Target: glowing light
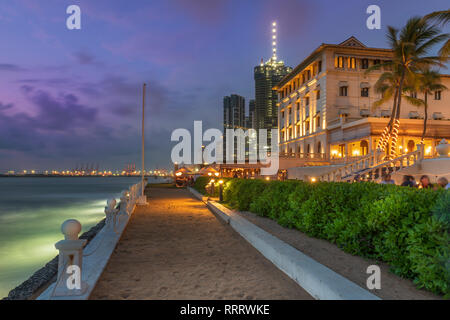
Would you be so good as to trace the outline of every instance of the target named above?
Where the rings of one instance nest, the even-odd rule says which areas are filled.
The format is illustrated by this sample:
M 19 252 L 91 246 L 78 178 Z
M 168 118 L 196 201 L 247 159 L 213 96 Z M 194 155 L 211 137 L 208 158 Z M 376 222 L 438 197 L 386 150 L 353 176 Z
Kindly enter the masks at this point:
M 223 184 L 223 180 L 219 180 L 219 184 Z
M 317 181 L 315 177 L 312 177 L 311 180 L 311 182 L 316 182 Z
M 269 180 L 270 180 L 270 177 L 267 177 L 264 179 Z
M 272 25 L 275 26 L 276 26 L 276 22 L 273 22 Z
M 212 176 L 212 173 L 210 172 L 208 172 L 208 176 Z
M 428 148 L 427 146 L 426 153 L 427 155 L 431 154 L 431 146 L 429 146 Z
M 183 175 L 182 174 L 182 172 L 178 172 L 174 175 L 179 176 Z
M 217 173 L 216 171 L 215 176 L 218 177 L 219 175 L 218 171 Z

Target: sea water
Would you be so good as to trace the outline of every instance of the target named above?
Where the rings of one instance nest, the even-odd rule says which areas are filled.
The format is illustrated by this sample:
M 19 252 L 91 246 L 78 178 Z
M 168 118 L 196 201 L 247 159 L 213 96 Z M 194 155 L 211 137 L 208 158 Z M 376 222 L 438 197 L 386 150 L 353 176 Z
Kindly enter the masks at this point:
M 104 208 L 106 204 L 106 200 L 112 197 L 118 199 L 122 190 L 128 189 L 132 185 L 140 181 L 137 177 L 18 177 L 0 177 L 0 299 L 8 294 L 10 290 L 21 283 L 58 254 L 54 244 L 63 238 L 60 229 L 61 224 L 67 219 L 73 218 L 80 221 L 83 228 L 81 233 L 86 231 L 104 218 Z M 149 178 L 149 183 L 164 182 L 160 179 Z

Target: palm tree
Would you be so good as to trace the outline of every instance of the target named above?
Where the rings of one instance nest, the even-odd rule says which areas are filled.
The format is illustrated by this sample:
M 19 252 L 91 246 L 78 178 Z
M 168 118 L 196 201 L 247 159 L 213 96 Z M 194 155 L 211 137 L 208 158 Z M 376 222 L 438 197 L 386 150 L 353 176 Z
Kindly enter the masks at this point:
M 406 79 L 412 78 L 415 74 L 421 70 L 431 66 L 440 66 L 444 67 L 443 60 L 440 56 L 429 56 L 428 53 L 433 46 L 448 38 L 448 34 L 441 34 L 439 29 L 434 25 L 430 25 L 426 20 L 419 17 L 414 17 L 409 19 L 404 27 L 400 31 L 393 27 L 389 26 L 387 36 L 390 47 L 393 52 L 393 59 L 372 67 L 374 69 L 384 67 L 390 68 L 398 77 L 397 81 L 391 82 L 392 88 L 392 92 L 396 92 L 394 104 L 390 121 L 383 132 L 390 132 L 391 146 L 388 156 L 391 158 L 395 156 L 400 122 L 400 115 L 402 98 Z
M 429 69 L 427 69 L 422 72 L 416 75 L 415 80 L 409 87 L 408 90 L 414 92 L 420 92 L 424 94 L 424 99 L 419 99 L 412 97 L 406 97 L 409 102 L 414 105 L 423 106 L 424 108 L 424 120 L 423 131 L 421 141 L 423 144 L 425 136 L 427 127 L 428 113 L 428 96 L 437 91 L 442 91 L 448 89 L 441 82 L 440 74 L 436 71 Z
M 443 26 L 450 22 L 450 10 L 442 10 L 444 11 L 439 11 L 433 12 L 425 16 L 424 19 L 427 21 L 434 22 L 438 24 L 442 24 Z M 440 50 L 439 52 L 442 57 L 447 59 L 447 61 L 450 54 L 450 39 L 446 41 L 446 42 Z

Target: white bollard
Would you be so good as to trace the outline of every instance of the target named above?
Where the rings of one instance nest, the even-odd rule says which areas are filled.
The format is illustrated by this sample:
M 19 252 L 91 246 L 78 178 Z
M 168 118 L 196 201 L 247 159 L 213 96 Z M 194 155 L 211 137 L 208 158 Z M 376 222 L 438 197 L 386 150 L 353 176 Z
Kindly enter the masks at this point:
M 74 219 L 69 219 L 64 222 L 61 227 L 61 230 L 65 237 L 65 239 L 56 243 L 55 246 L 59 251 L 58 270 L 57 280 L 53 291 L 52 296 L 57 297 L 78 296 L 84 294 L 88 287 L 86 283 L 82 281 L 82 266 L 83 248 L 86 244 L 87 240 L 78 239 L 78 235 L 82 228 L 80 222 Z
M 107 200 L 107 205 L 105 208 L 105 213 L 106 217 L 105 224 L 105 228 L 109 231 L 113 231 L 115 226 L 118 209 L 116 209 L 116 201 L 114 198 L 110 198 L 112 199 Z

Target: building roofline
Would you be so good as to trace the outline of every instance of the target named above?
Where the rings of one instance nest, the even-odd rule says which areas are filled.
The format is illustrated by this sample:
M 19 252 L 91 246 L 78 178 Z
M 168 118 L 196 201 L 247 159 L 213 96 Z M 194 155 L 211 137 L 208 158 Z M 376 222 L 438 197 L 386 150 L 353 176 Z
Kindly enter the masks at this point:
M 339 44 L 331 44 L 323 43 L 319 46 L 309 55 L 296 66 L 291 72 L 281 79 L 277 85 L 273 87 L 274 90 L 278 90 L 299 73 L 310 61 L 314 57 L 321 52 L 326 49 L 331 48 L 336 48 L 358 50 L 365 51 L 369 50 L 370 51 L 377 51 L 379 52 L 390 53 L 394 50 L 383 48 L 367 47 L 358 40 L 353 36 L 352 36 L 347 39 Z M 363 45 L 363 47 L 356 47 L 341 45 L 346 42 L 352 38 Z

